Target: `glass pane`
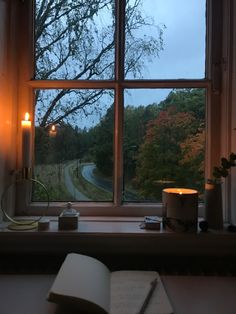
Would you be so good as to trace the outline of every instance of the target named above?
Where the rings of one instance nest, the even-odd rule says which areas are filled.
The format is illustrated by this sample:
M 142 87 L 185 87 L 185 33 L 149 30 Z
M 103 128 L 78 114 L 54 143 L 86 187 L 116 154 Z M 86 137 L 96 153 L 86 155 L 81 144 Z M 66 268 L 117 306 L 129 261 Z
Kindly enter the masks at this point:
M 34 172 L 35 178 L 42 182 L 47 188 L 50 196 L 50 201 L 113 201 L 113 137 L 114 113 L 113 115 L 114 92 L 109 90 L 72 90 L 37 90 L 35 95 L 36 99 L 35 118 L 35 161 Z M 39 185 L 35 185 L 33 193 L 33 201 L 41 201 L 45 200 L 45 192 L 40 189 Z
M 35 0 L 35 75 L 36 79 L 71 79 L 75 80 L 82 79 L 110 79 L 114 78 L 114 17 L 113 15 L 114 1 L 110 0 L 95 1 L 73 0 L 54 1 L 48 0 Z
M 140 78 L 149 79 L 201 79 L 205 77 L 206 19 L 206 0 L 142 0 L 144 1 L 129 0 L 126 9 L 126 37 L 125 60 L 125 67 L 126 79 L 136 79 Z
M 173 90 L 161 89 L 150 90 L 148 89 L 136 90 L 134 89 L 127 91 L 125 98 L 124 127 L 124 201 L 144 201 L 161 202 L 161 197 L 162 189 L 169 187 L 182 187 L 198 189 L 200 196 L 203 192 L 204 184 L 205 135 L 205 123 L 206 89 L 174 89 Z

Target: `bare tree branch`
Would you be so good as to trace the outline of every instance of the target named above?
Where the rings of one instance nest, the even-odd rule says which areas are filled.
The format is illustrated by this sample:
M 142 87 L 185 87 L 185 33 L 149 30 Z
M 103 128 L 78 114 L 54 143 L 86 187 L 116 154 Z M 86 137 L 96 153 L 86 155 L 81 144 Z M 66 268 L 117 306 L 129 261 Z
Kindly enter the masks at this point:
M 75 80 L 82 79 L 112 79 L 114 75 L 114 51 L 115 47 L 114 34 L 115 30 L 114 25 L 115 21 L 114 14 L 114 0 L 108 0 L 75 1 L 67 0 L 61 1 L 45 0 L 37 1 L 35 18 L 36 72 L 37 79 L 71 79 Z M 141 11 L 142 0 L 126 1 L 126 20 L 125 75 L 132 74 L 133 77 L 142 77 L 142 70 L 144 66 L 144 57 L 157 56 L 162 47 L 162 37 L 163 27 L 159 27 L 155 25 L 150 17 L 145 17 Z M 65 96 L 70 94 L 71 90 L 66 89 L 62 90 L 58 90 L 50 101 L 46 98 L 41 96 L 40 91 L 36 91 L 35 95 L 38 108 L 41 108 L 39 114 L 40 126 L 45 126 L 52 121 L 52 116 L 56 123 L 70 116 L 72 117 L 75 113 L 84 108 L 91 102 L 95 103 L 105 91 L 100 89 L 96 94 L 88 90 L 84 100 L 78 103 L 70 104 L 66 99 L 68 110 L 62 110 L 61 103 Z M 143 34 L 140 30 L 148 26 L 155 27 L 157 34 L 155 38 Z M 80 89 L 72 91 L 79 97 L 81 93 Z M 101 22 L 100 16 L 105 21 Z

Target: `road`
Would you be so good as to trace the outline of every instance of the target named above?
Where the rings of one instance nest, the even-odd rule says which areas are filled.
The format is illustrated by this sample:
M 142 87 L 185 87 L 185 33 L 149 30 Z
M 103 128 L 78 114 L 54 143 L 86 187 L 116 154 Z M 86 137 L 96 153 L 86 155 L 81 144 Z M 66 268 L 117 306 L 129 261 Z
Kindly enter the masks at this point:
M 82 176 L 88 181 L 92 184 L 96 186 L 105 190 L 106 191 L 113 192 L 113 189 L 112 182 L 108 180 L 98 177 L 97 178 L 94 174 L 94 170 L 96 167 L 97 166 L 93 163 L 89 164 L 84 165 L 82 172 Z M 125 194 L 126 198 L 126 200 L 132 201 L 139 200 L 136 194 L 126 190 Z
M 74 200 L 83 201 L 89 201 L 90 199 L 78 190 L 76 186 L 74 184 L 70 175 L 70 170 L 71 168 L 74 164 L 74 162 L 70 162 L 72 163 L 67 164 L 64 169 L 64 176 L 65 184 L 69 193 L 76 199 Z
M 94 170 L 96 167 L 94 163 L 90 163 L 92 164 L 87 164 L 83 166 L 82 172 L 81 172 L 83 177 L 89 182 L 94 185 L 105 190 L 105 191 L 109 191 L 111 192 L 113 191 L 112 182 L 95 176 L 94 174 Z
M 93 163 L 90 163 L 86 164 L 81 164 L 83 165 L 81 173 L 85 180 L 86 180 L 97 187 L 102 189 L 106 191 L 113 192 L 113 189 L 112 182 L 103 178 L 98 177 L 94 175 L 94 171 L 96 167 L 97 166 Z M 69 169 L 77 162 L 75 161 L 70 163 L 64 168 L 65 182 L 65 184 L 69 192 L 73 195 L 76 200 L 83 201 L 91 201 L 91 199 L 90 199 L 78 190 L 78 189 L 74 184 L 71 178 Z M 137 195 L 136 196 L 133 192 L 126 191 L 125 195 L 127 200 L 138 200 Z

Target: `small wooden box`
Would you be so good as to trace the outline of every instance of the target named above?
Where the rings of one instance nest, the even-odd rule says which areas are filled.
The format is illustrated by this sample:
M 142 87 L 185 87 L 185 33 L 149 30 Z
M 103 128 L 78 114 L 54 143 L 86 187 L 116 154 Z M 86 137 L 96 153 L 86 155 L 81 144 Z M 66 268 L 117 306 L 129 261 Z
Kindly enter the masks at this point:
M 78 228 L 78 225 L 79 213 L 78 213 L 71 215 L 64 215 L 63 213 L 59 216 L 58 221 L 58 226 L 59 230 L 74 230 Z

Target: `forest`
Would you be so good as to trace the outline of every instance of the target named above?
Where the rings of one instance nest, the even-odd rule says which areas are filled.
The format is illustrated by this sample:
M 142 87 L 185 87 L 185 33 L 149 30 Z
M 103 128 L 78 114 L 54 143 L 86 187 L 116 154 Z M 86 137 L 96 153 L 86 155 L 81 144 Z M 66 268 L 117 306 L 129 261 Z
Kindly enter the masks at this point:
M 205 89 L 176 89 L 171 91 L 164 101 L 158 104 L 154 103 L 147 106 L 140 106 L 136 107 L 129 105 L 125 107 L 124 116 L 123 157 L 124 171 L 124 200 L 158 200 L 161 196 L 161 190 L 167 186 L 178 186 L 195 188 L 202 191 L 204 184 L 205 112 Z M 64 122 L 57 126 L 56 136 L 51 136 L 47 129 L 38 126 L 35 130 L 35 165 L 65 164 L 74 160 L 79 160 L 80 164 L 95 163 L 97 175 L 112 181 L 113 168 L 114 109 L 112 105 L 96 126 L 89 129 L 81 129 L 77 126 Z M 133 199 L 125 193 L 129 191 L 133 191 Z

